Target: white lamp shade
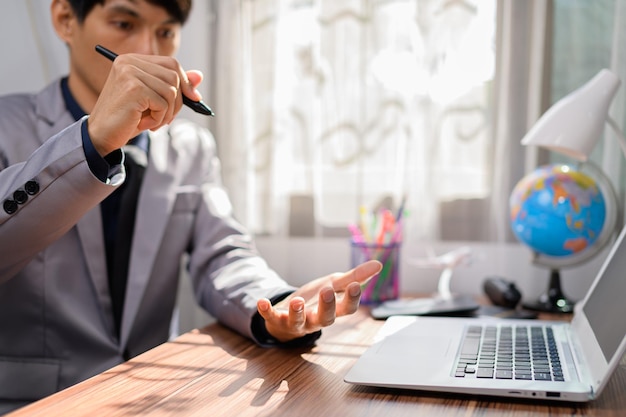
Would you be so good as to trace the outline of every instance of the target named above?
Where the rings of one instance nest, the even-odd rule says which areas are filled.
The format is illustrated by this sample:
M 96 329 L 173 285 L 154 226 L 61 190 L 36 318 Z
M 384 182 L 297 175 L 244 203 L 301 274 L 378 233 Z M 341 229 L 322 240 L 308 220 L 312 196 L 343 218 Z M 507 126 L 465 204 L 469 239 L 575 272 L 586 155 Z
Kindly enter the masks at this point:
M 529 145 L 540 146 L 566 155 L 583 162 L 587 160 L 590 153 L 601 136 L 608 117 L 609 107 L 620 84 L 619 78 L 609 70 L 603 69 L 593 78 L 584 85 L 563 98 L 548 109 L 532 128 L 528 132 L 522 140 L 522 145 Z

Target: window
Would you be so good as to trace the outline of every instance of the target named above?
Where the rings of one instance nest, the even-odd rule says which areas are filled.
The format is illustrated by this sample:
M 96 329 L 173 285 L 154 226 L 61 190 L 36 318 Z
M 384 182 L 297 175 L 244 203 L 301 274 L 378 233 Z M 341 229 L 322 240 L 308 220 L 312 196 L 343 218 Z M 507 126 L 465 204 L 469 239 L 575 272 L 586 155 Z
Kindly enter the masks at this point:
M 248 95 L 239 107 L 250 111 L 247 118 L 230 124 L 245 123 L 244 133 L 223 139 L 225 164 L 240 168 L 244 163 L 249 173 L 238 185 L 231 181 L 231 189 L 245 190 L 238 206 L 245 223 L 257 233 L 323 236 L 347 234 L 347 224 L 356 221 L 361 209 L 374 210 L 382 205 L 397 210 L 404 199 L 409 214 L 406 220 L 418 238 L 440 237 L 440 211 L 450 200 L 483 201 L 491 194 L 491 109 L 495 59 L 495 1 L 417 1 L 413 0 L 343 1 L 332 0 L 275 2 L 257 1 L 242 2 L 238 14 L 217 2 L 217 43 L 234 26 L 220 19 L 234 19 L 243 27 L 239 45 L 229 44 L 229 53 L 240 48 L 247 53 L 237 68 Z M 232 59 L 221 54 L 216 59 Z

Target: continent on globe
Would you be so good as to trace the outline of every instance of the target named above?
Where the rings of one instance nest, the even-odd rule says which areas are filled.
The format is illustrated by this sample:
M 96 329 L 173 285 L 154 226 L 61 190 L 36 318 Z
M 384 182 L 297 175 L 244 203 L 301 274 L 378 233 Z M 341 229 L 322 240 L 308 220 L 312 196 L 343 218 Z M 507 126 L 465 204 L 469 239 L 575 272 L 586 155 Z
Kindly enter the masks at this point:
M 518 239 L 536 252 L 546 256 L 557 257 L 565 257 L 582 252 L 593 244 L 603 229 L 607 212 L 607 204 L 600 188 L 593 178 L 569 165 L 553 164 L 540 167 L 521 179 L 515 187 L 510 197 L 510 217 L 512 230 Z

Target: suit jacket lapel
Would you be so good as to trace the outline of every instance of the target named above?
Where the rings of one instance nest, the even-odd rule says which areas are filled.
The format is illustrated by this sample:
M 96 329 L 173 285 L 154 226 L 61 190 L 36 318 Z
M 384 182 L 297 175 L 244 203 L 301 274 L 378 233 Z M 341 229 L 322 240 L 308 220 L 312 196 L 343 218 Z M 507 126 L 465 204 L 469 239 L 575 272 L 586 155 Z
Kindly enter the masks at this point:
M 175 195 L 173 191 L 174 175 L 168 171 L 170 162 L 168 126 L 166 126 L 155 132 L 150 132 L 150 145 L 148 163 L 140 193 L 137 207 L 138 213 L 135 224 L 129 269 L 126 295 L 120 335 L 122 346 L 126 346 L 131 329 L 139 310 L 146 287 L 149 283 L 152 270 L 159 247 L 155 242 L 161 242 L 173 204 Z
M 83 256 L 87 264 L 91 279 L 98 299 L 103 310 L 107 313 L 103 315 L 104 320 L 112 335 L 115 333 L 115 325 L 113 320 L 111 298 L 108 283 L 107 270 L 103 234 L 102 218 L 99 205 L 85 214 L 81 219 L 76 226 L 77 227 L 83 251 Z
M 86 213 L 76 226 L 83 252 L 82 256 L 87 265 L 91 280 L 100 303 L 103 309 L 107 314 L 102 315 L 112 333 L 114 328 L 111 312 L 111 304 L 108 286 L 105 255 L 100 208 L 99 206 Z M 42 143 L 74 122 L 72 115 L 67 110 L 61 92 L 60 83 L 56 82 L 51 84 L 37 95 L 36 102 L 37 125 L 38 135 Z

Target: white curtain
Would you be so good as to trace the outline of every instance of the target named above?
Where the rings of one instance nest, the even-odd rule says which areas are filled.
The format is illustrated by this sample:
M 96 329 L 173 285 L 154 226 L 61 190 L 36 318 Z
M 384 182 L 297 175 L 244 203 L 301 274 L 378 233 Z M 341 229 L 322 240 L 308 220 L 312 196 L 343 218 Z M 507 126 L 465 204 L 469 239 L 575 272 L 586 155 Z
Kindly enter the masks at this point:
M 513 237 L 509 222 L 508 201 L 511 191 L 519 180 L 528 172 L 543 163 L 547 162 L 546 154 L 540 155 L 536 148 L 523 148 L 520 143 L 524 135 L 549 106 L 546 86 L 549 86 L 549 59 L 552 24 L 552 9 L 550 1 L 540 0 L 521 1 L 509 0 L 500 0 L 498 4 L 497 31 L 497 66 L 495 86 L 493 127 L 494 145 L 492 157 L 488 162 L 493 168 L 492 185 L 489 207 L 492 221 L 484 225 L 490 230 L 489 238 L 497 242 L 511 241 Z
M 329 235 L 346 232 L 347 223 L 356 221 L 361 207 L 371 210 L 382 205 L 396 209 L 406 198 L 408 234 L 417 239 L 437 238 L 440 231 L 440 205 L 454 199 L 484 199 L 492 195 L 492 169 L 491 98 L 495 61 L 495 1 L 398 0 L 316 0 L 312 1 L 220 0 L 212 3 L 216 24 L 213 101 L 218 115 L 214 122 L 227 183 L 241 219 L 257 233 Z

